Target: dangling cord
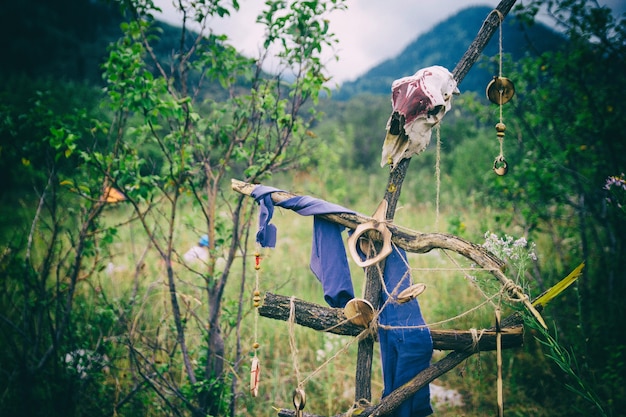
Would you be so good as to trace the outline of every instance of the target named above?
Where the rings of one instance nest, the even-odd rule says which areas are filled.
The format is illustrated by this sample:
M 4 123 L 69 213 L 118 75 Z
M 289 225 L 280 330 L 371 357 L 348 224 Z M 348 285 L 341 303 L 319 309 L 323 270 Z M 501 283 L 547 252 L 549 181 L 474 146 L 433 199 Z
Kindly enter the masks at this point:
M 260 244 L 257 243 L 255 254 L 255 287 L 253 295 L 253 305 L 256 310 L 256 313 L 254 317 L 254 344 L 253 342 L 254 355 L 252 360 L 250 380 L 250 390 L 253 397 L 257 397 L 259 388 L 260 376 L 260 363 L 257 355 L 257 351 L 260 345 L 258 342 L 258 323 L 259 313 L 258 309 L 260 305 L 261 299 L 259 288 L 260 280 L 261 259 Z
M 500 307 L 497 307 L 495 311 L 496 342 L 497 366 L 497 417 L 503 417 L 503 392 L 502 369 L 502 347 L 501 336 L 500 311 Z
M 435 231 L 439 231 L 440 200 L 440 192 L 441 178 L 440 169 L 441 149 L 441 145 L 440 124 L 436 124 L 436 137 L 437 141 L 436 146 L 436 163 L 435 167 L 436 185 L 436 212 L 435 227 Z
M 299 365 L 297 357 L 298 356 L 298 352 L 295 340 L 295 317 L 296 313 L 295 298 L 293 295 L 290 299 L 290 312 L 288 321 L 289 327 L 289 338 L 290 348 L 292 356 L 292 361 L 294 368 L 298 385 L 299 388 L 301 384 L 301 377 L 299 369 Z
M 499 121 L 495 126 L 499 143 L 499 154 L 495 159 L 493 168 L 495 173 L 501 176 L 507 174 L 507 164 L 504 156 L 503 147 L 503 141 L 505 134 L 506 126 L 503 122 L 503 100 L 504 90 L 501 86 L 498 90 L 499 96 L 498 105 L 499 103 Z M 502 29 L 504 17 L 501 12 L 496 9 L 499 20 L 499 67 L 498 78 L 499 82 L 502 82 L 503 58 L 503 29 Z
M 306 402 L 306 394 L 303 388 L 302 389 L 303 384 L 300 373 L 298 361 L 297 357 L 298 353 L 295 340 L 295 298 L 293 295 L 290 299 L 290 311 L 288 323 L 289 325 L 289 340 L 295 374 L 296 374 L 297 386 L 293 393 L 293 404 L 295 408 L 295 417 L 302 417 L 302 410 L 304 409 Z

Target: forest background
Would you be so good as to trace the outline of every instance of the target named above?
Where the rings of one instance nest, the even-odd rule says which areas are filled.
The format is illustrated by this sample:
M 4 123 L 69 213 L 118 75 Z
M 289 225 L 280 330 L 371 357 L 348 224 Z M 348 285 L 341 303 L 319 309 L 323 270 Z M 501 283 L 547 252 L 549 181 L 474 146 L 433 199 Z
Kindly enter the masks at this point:
M 328 13 L 346 7 L 341 1 L 267 2 L 258 20 L 266 26 L 265 51 L 280 58 L 282 67 L 273 75 L 260 70 L 264 58 L 245 58 L 220 34 L 171 27 L 154 21 L 151 0 L 104 3 L 70 0 L 62 2 L 14 2 L 3 7 L 1 43 L 6 59 L 0 71 L 1 244 L 0 347 L 0 413 L 7 416 L 106 415 L 276 415 L 276 408 L 290 408 L 296 366 L 309 374 L 307 412 L 322 415 L 342 414 L 353 404 L 355 350 L 352 340 L 257 317 L 251 296 L 257 288 L 324 304 L 321 288 L 309 270 L 311 221 L 289 212 L 276 213 L 280 244 L 272 251 L 262 251 L 261 269 L 255 270 L 257 211 L 253 200 L 230 190 L 230 179 L 257 182 L 326 199 L 362 213 L 372 213 L 384 193 L 388 171 L 379 167 L 383 130 L 391 109 L 387 92 L 392 80 L 434 63 L 453 68 L 491 9 L 471 8 L 416 40 L 400 58 L 384 63 L 338 91 L 329 91 L 320 52 L 336 43 Z M 590 0 L 526 1 L 506 18 L 503 73 L 515 82 L 517 94 L 502 110 L 507 129 L 503 147 L 510 169 L 502 178 L 490 170 L 500 149 L 493 126 L 499 119 L 499 108 L 484 100 L 484 88 L 498 68 L 497 43 L 493 42 L 467 78 L 437 134 L 442 140 L 411 161 L 395 223 L 425 232 L 447 232 L 482 245 L 497 235 L 502 259 L 516 266 L 513 244 L 523 247 L 530 262 L 517 267 L 517 281 L 534 298 L 584 262 L 583 275 L 544 311 L 549 333 L 527 326 L 524 347 L 505 351 L 505 409 L 514 416 L 624 415 L 626 363 L 625 314 L 626 141 L 623 133 L 626 49 L 624 20 Z M 452 329 L 484 328 L 493 325 L 493 307 L 462 315 L 495 291 L 487 275 L 467 276 L 444 250 L 410 257 L 414 280 L 428 284 L 420 300 L 427 321 Z M 464 405 L 438 404 L 437 415 L 482 415 L 495 407 L 495 357 L 485 351 L 435 382 L 460 391 Z M 180 2 L 187 19 L 203 24 L 238 11 L 238 2 Z M 260 396 L 252 399 L 248 389 L 250 361 L 256 355 L 263 365 Z M 209 239 L 206 262 L 185 261 L 183 254 L 205 233 Z M 540 6 L 552 17 L 559 35 L 533 23 Z M 381 392 L 380 364 L 375 364 L 373 387 Z M 111 202 L 110 186 L 124 193 L 123 201 Z M 362 288 L 362 271 L 353 269 L 356 290 Z M 297 356 L 290 347 L 290 339 L 297 341 Z

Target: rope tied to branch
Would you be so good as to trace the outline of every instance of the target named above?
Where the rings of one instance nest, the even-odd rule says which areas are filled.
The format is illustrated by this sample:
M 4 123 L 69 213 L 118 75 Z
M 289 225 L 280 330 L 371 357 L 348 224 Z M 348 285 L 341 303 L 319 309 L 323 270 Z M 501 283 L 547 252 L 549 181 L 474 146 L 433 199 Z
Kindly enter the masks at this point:
M 477 332 L 479 331 L 475 328 L 470 328 L 469 330 L 472 337 L 472 351 L 476 351 L 478 348 L 480 340 L 486 330 L 487 329 L 481 329 L 480 333 Z
M 368 400 L 364 398 L 360 398 L 359 400 L 354 403 L 351 407 L 344 415 L 346 417 L 351 417 L 354 415 L 358 415 L 362 413 L 365 409 L 372 406 L 372 403 Z

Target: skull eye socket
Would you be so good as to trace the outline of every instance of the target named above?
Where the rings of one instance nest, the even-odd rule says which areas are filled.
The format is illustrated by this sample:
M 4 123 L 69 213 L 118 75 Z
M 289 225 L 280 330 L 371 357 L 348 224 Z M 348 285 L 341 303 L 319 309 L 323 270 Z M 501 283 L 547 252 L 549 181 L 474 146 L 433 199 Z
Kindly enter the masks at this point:
M 446 106 L 440 105 L 436 105 L 432 110 L 428 111 L 428 115 L 430 116 L 434 116 L 439 114 L 440 112 L 444 111 L 445 107 Z

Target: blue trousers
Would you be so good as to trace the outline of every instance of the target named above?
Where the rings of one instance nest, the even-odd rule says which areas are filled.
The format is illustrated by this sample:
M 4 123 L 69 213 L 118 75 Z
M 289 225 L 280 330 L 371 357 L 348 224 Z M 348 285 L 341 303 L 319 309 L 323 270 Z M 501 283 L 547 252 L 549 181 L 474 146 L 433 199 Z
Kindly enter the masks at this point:
M 383 291 L 379 323 L 391 328 L 379 327 L 379 336 L 384 383 L 383 398 L 410 380 L 421 371 L 429 366 L 433 348 L 429 327 L 415 327 L 425 325 L 418 301 L 415 299 L 400 305 L 394 300 L 389 300 L 387 292 Z M 310 267 L 322 284 L 326 302 L 332 307 L 342 308 L 354 295 L 352 283 L 342 238 L 343 227 L 318 217 L 319 214 L 338 213 L 354 213 L 346 208 L 307 196 L 290 198 L 278 205 L 306 216 L 314 216 L 314 227 Z M 276 227 L 271 224 L 274 208 L 270 193 L 280 190 L 271 187 L 257 186 L 251 194 L 261 206 L 257 239 L 263 247 L 274 247 L 276 243 Z M 390 293 L 403 290 L 411 285 L 410 271 L 404 250 L 397 248 L 385 259 L 384 281 L 386 290 Z M 393 415 L 397 417 L 424 417 L 432 414 L 429 386 L 426 386 L 401 405 Z
M 414 299 L 404 304 L 399 304 L 393 299 L 388 298 L 390 293 L 399 292 L 411 285 L 410 272 L 404 251 L 396 247 L 392 253 L 386 258 L 384 277 L 385 288 L 382 293 L 382 309 L 379 316 L 379 324 L 391 327 L 380 326 L 378 333 L 380 344 L 384 386 L 383 398 L 410 380 L 420 372 L 428 367 L 432 356 L 433 346 L 430 330 L 425 324 L 418 301 Z M 393 417 L 424 417 L 433 413 L 430 403 L 430 386 L 426 386 L 405 402 L 394 412 Z

